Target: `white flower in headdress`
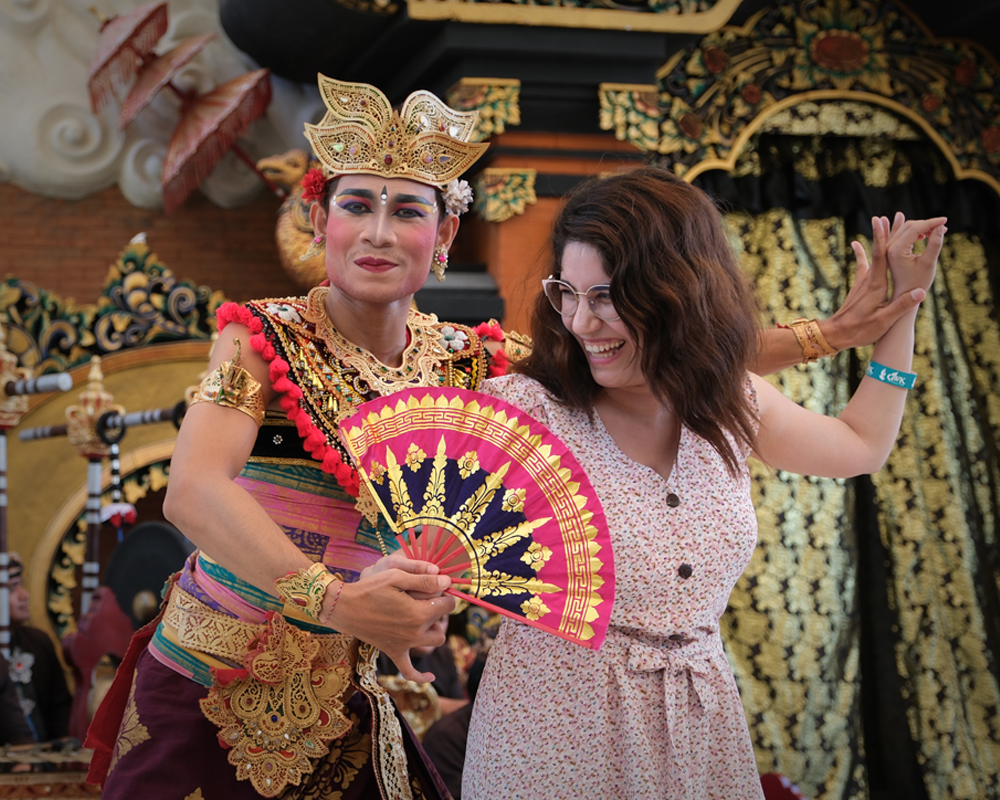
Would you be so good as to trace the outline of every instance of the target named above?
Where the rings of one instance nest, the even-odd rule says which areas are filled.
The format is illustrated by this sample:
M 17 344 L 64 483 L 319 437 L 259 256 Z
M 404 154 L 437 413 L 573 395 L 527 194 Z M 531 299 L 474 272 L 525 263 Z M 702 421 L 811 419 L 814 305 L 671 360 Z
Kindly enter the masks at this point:
M 446 185 L 442 193 L 445 207 L 448 212 L 456 216 L 466 212 L 473 200 L 473 192 L 471 187 L 467 181 L 463 180 L 454 179 Z

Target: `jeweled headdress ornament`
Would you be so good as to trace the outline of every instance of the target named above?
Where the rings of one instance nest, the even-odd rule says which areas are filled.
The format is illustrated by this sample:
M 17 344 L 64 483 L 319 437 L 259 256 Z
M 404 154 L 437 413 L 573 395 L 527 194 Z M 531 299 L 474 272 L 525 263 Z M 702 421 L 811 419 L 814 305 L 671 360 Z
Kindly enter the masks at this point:
M 385 95 L 375 87 L 367 84 L 341 82 L 319 75 L 319 90 L 328 111 L 318 125 L 306 124 L 305 132 L 317 157 L 329 175 L 370 174 L 390 178 L 405 178 L 443 188 L 470 167 L 487 148 L 488 144 L 469 141 L 476 127 L 478 111 L 464 112 L 453 110 L 432 93 L 423 90 L 411 93 L 399 112 L 394 111 Z

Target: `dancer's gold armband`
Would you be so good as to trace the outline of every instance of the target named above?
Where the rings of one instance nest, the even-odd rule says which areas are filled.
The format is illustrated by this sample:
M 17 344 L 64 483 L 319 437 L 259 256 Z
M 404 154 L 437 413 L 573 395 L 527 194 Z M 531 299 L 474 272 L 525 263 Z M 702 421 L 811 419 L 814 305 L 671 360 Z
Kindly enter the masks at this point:
M 244 368 L 240 364 L 241 344 L 239 339 L 235 339 L 237 349 L 233 357 L 204 377 L 189 404 L 205 402 L 236 409 L 250 416 L 259 427 L 262 423 L 265 409 L 263 400 L 261 384 Z

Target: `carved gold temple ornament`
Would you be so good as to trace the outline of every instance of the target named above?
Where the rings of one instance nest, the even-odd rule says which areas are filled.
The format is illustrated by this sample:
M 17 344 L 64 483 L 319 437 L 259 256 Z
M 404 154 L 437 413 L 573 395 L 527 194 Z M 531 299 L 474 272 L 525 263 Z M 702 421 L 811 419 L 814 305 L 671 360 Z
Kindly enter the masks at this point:
M 121 252 L 109 269 L 97 304 L 77 305 L 73 300 L 66 300 L 27 281 L 9 278 L 0 283 L 0 311 L 9 321 L 7 346 L 23 365 L 39 374 L 65 370 L 87 363 L 92 355 L 105 355 L 148 344 L 196 339 L 208 340 L 214 331 L 214 312 L 225 300 L 223 293 L 185 280 L 178 280 L 170 269 L 161 263 L 141 235 L 134 238 Z
M 645 152 L 656 152 L 659 144 L 662 113 L 659 103 L 659 92 L 657 86 L 650 84 L 601 83 L 598 90 L 600 109 L 600 129 L 614 131 L 616 138 L 621 141 L 627 141 Z
M 30 370 L 20 366 L 18 358 L 6 348 L 6 335 L 3 324 L 0 324 L 0 431 L 16 426 L 28 410 L 28 395 L 8 395 L 3 389 L 8 383 L 30 379 L 31 375 Z
M 696 48 L 678 52 L 657 72 L 658 86 L 606 84 L 600 88 L 601 127 L 632 143 L 689 180 L 710 169 L 732 170 L 743 147 L 772 117 L 801 104 L 851 101 L 881 108 L 903 119 L 932 141 L 949 161 L 957 178 L 977 178 L 1000 193 L 1000 67 L 986 51 L 972 42 L 939 40 L 901 5 L 863 0 L 828 0 L 824 3 L 785 0 L 752 16 L 743 27 L 727 26 L 703 38 Z
M 79 395 L 77 404 L 72 405 L 66 410 L 67 424 L 67 436 L 70 442 L 85 459 L 102 459 L 110 454 L 110 445 L 98 435 L 98 421 L 105 413 L 113 411 L 123 415 L 126 411 L 122 406 L 114 404 L 112 395 L 104 389 L 100 356 L 92 356 L 87 388 Z
M 558 4 L 540 0 L 518 0 L 500 3 L 489 0 L 406 0 L 408 17 L 420 20 L 453 20 L 462 22 L 486 24 L 503 24 L 676 33 L 706 33 L 717 29 L 729 20 L 742 0 L 649 0 L 632 3 L 627 6 L 598 0 L 563 0 Z M 343 4 L 355 2 L 360 0 L 338 0 Z
M 54 424 L 60 419 L 45 411 L 47 400 L 41 398 L 11 397 L 19 411 L 28 399 L 27 425 L 37 412 L 52 430 L 61 428 L 83 455 L 93 454 L 95 474 L 111 445 L 97 435 L 96 422 L 109 411 L 123 411 L 103 389 L 103 373 L 142 368 L 153 363 L 171 373 L 189 362 L 203 364 L 215 326 L 214 311 L 225 299 L 222 293 L 175 277 L 139 235 L 128 244 L 109 268 L 97 304 L 78 304 L 23 280 L 8 278 L 0 282 L 0 311 L 8 349 L 22 369 L 41 376 L 34 383 L 59 377 L 71 385 L 73 377 L 52 372 L 84 371 L 94 355 L 105 357 L 96 371 L 90 367 L 89 384 L 65 419 L 65 425 Z M 59 637 L 77 628 L 73 596 L 79 580 L 79 568 L 89 561 L 87 529 L 111 494 L 88 474 L 88 486 L 78 488 L 50 519 L 44 516 L 66 499 L 58 493 L 76 482 L 53 477 L 43 458 L 22 458 L 20 466 L 44 495 L 41 514 L 26 514 L 23 506 L 11 509 L 20 527 L 46 527 L 37 547 L 48 556 L 37 556 L 32 594 L 41 599 Z M 159 491 L 166 485 L 172 437 L 132 447 L 122 460 L 125 499 L 132 504 L 145 495 Z M 138 403 L 146 400 L 138 386 L 124 388 L 125 395 Z M 84 568 L 85 588 L 92 589 L 97 576 L 92 567 Z M 181 389 L 191 380 L 180 377 Z
M 508 126 L 517 126 L 521 122 L 519 105 L 521 82 L 516 79 L 484 78 L 463 78 L 446 92 L 446 101 L 453 108 L 463 111 L 478 111 L 479 115 L 473 141 L 482 141 L 492 136 L 504 133 Z
M 45 604 L 56 634 L 60 638 L 77 630 L 78 611 L 73 605 L 73 590 L 78 586 L 77 573 L 85 561 L 87 542 L 87 524 L 86 511 L 78 515 L 55 546 L 47 579 L 48 590 Z M 133 505 L 151 494 L 163 490 L 168 483 L 169 469 L 169 459 L 153 462 L 129 473 L 123 481 L 122 490 L 125 501 Z M 110 486 L 102 493 L 102 502 L 111 500 L 112 490 Z
M 537 172 L 533 169 L 515 169 L 487 168 L 480 173 L 475 182 L 475 208 L 480 217 L 487 222 L 502 222 L 516 215 L 524 214 L 527 205 L 536 203 L 535 181 Z
M 69 441 L 88 462 L 87 482 L 88 494 L 86 506 L 87 531 L 86 538 L 86 557 L 82 566 L 82 576 L 81 614 L 87 614 L 92 598 L 99 585 L 100 559 L 100 516 L 103 475 L 102 470 L 103 459 L 111 453 L 111 446 L 106 436 L 102 435 L 102 423 L 107 414 L 125 414 L 125 409 L 120 405 L 115 404 L 112 394 L 104 388 L 100 356 L 92 356 L 87 388 L 78 396 L 78 402 L 65 410 L 67 422 L 65 434 Z M 60 435 L 54 431 L 46 431 L 44 435 Z

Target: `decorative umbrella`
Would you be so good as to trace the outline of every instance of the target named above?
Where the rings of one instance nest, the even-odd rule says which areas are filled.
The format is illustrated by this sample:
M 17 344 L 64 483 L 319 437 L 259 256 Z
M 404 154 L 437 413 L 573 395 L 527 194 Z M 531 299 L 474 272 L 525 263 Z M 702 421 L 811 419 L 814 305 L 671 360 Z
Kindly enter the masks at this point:
M 407 556 L 435 563 L 465 590 L 451 589 L 448 593 L 592 649 L 603 643 L 613 604 L 615 582 L 611 544 L 599 499 L 579 463 L 557 436 L 520 409 L 489 395 L 451 388 L 414 388 L 365 403 L 341 423 L 341 434 L 368 489 Z
M 96 114 L 113 98 L 117 98 L 124 92 L 152 51 L 157 41 L 166 33 L 168 25 L 167 3 L 148 3 L 124 15 L 102 19 L 98 46 L 89 68 L 87 83 L 93 110 Z
M 173 77 L 196 55 L 203 49 L 206 44 L 216 38 L 215 33 L 211 33 L 187 38 L 168 52 L 144 64 L 139 72 L 138 78 L 121 106 L 119 120 L 119 128 L 123 130 L 149 104 L 160 89 L 169 86 L 183 101 L 185 94 L 172 83 Z
M 231 80 L 208 93 L 187 101 L 182 109 L 180 121 L 171 138 L 164 161 L 162 177 L 165 210 L 168 214 L 180 206 L 209 174 L 227 151 L 231 149 L 260 176 L 254 162 L 236 146 L 236 139 L 257 119 L 262 116 L 271 99 L 272 93 L 268 69 L 260 69 Z

